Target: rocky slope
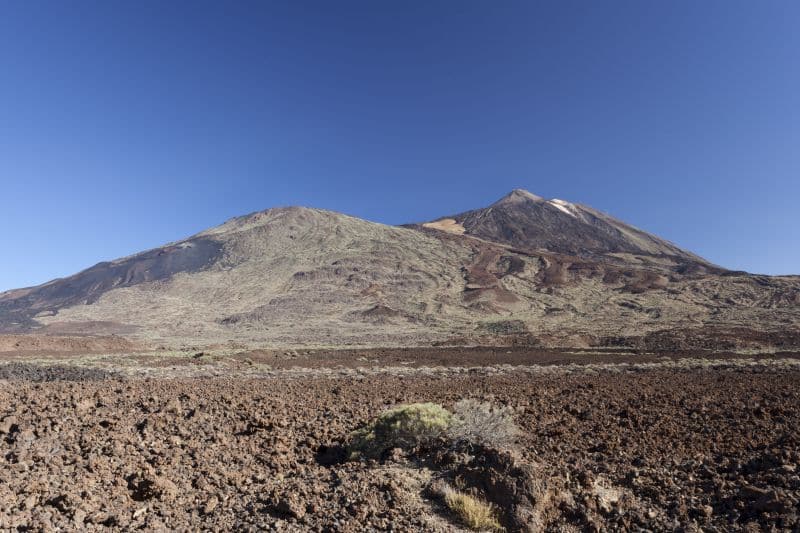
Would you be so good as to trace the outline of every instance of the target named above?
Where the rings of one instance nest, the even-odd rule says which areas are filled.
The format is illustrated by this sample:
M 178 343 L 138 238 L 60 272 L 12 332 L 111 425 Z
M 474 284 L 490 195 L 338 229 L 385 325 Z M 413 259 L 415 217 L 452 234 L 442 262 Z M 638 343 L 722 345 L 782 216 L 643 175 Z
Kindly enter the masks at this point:
M 676 246 L 587 207 L 556 200 L 545 200 L 518 189 L 489 207 L 419 225 L 390 227 L 327 211 L 304 208 L 277 208 L 241 217 L 177 243 L 93 267 L 75 275 L 39 286 L 0 294 L 0 333 L 119 334 L 144 342 L 174 345 L 183 343 L 214 344 L 230 342 L 254 345 L 389 345 L 521 343 L 566 346 L 626 345 L 644 348 L 800 346 L 800 278 L 758 276 L 726 271 Z
M 490 206 L 441 219 L 426 225 L 477 237 L 488 241 L 506 244 L 524 251 L 547 251 L 586 257 L 601 257 L 607 254 L 617 254 L 624 253 L 665 257 L 677 262 L 694 263 L 710 266 L 705 260 L 678 247 L 671 243 L 640 230 L 592 208 L 558 199 L 546 200 L 527 191 L 516 189 Z M 450 224 L 450 229 L 441 225 L 443 221 Z

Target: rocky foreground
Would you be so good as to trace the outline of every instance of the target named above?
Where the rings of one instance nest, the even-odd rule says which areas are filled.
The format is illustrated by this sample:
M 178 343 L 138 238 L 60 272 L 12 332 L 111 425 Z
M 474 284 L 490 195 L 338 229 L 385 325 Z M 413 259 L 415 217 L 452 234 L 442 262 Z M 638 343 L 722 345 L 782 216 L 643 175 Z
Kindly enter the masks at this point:
M 616 366 L 541 372 L 517 366 L 491 371 L 379 373 L 300 374 L 254 378 L 140 378 L 91 369 L 37 368 L 18 363 L 6 364 L 0 380 L 0 530 L 85 529 L 339 531 L 455 531 L 462 527 L 430 490 L 439 478 L 460 474 L 462 483 L 496 505 L 502 524 L 509 530 L 631 530 L 797 530 L 800 526 L 800 366 L 790 360 L 760 360 L 747 364 Z M 429 400 L 448 407 L 466 397 L 512 407 L 514 420 L 521 430 L 515 450 L 433 448 L 407 453 L 395 449 L 379 460 L 348 461 L 340 449 L 349 433 L 391 405 Z

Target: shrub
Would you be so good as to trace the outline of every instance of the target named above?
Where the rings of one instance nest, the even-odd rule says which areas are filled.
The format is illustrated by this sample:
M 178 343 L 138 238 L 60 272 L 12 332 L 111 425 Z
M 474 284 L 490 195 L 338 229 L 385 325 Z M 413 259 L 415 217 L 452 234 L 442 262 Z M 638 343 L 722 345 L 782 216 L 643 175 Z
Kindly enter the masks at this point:
M 471 399 L 466 399 L 456 403 L 454 407 L 454 419 L 447 432 L 454 441 L 465 441 L 493 448 L 506 449 L 514 445 L 518 431 L 512 417 L 512 410 L 507 407 L 501 407 Z
M 472 530 L 481 531 L 504 531 L 504 529 L 498 521 L 496 509 L 490 504 L 469 494 L 458 491 L 447 485 L 444 485 L 438 490 L 446 506 L 458 517 L 461 522 Z
M 396 447 L 410 449 L 431 441 L 443 435 L 450 426 L 453 420 L 452 414 L 441 406 L 433 403 L 417 403 L 395 407 L 382 413 L 371 423 L 351 434 L 348 446 L 348 451 L 351 458 L 362 456 L 371 458 L 378 457 L 388 449 Z

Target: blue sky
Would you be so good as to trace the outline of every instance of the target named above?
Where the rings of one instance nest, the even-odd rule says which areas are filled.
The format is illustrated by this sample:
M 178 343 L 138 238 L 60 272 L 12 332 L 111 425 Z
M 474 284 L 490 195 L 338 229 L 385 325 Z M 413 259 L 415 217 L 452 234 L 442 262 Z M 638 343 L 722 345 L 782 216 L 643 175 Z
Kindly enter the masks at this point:
M 72 2 L 24 0 L 0 3 L 0 233 L 0 290 L 40 283 L 106 260 L 179 239 L 237 215 L 278 205 L 319 206 L 390 224 L 424 220 L 486 205 L 517 186 L 543 196 L 585 203 L 666 238 L 723 266 L 763 273 L 800 273 L 800 3 L 788 1 L 619 1 L 245 2 Z

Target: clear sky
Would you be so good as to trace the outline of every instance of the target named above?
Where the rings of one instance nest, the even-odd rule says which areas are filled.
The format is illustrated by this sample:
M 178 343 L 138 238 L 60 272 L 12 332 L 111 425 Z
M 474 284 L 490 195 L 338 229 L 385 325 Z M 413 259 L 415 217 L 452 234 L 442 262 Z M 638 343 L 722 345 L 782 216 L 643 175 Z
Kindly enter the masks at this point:
M 591 205 L 730 268 L 763 273 L 800 273 L 800 1 L 580 1 L 235 1 L 18 1 L 0 2 L 0 290 L 39 283 L 111 259 L 181 238 L 238 215 L 278 205 L 319 206 L 389 224 L 420 221 L 487 205 L 514 188 Z

